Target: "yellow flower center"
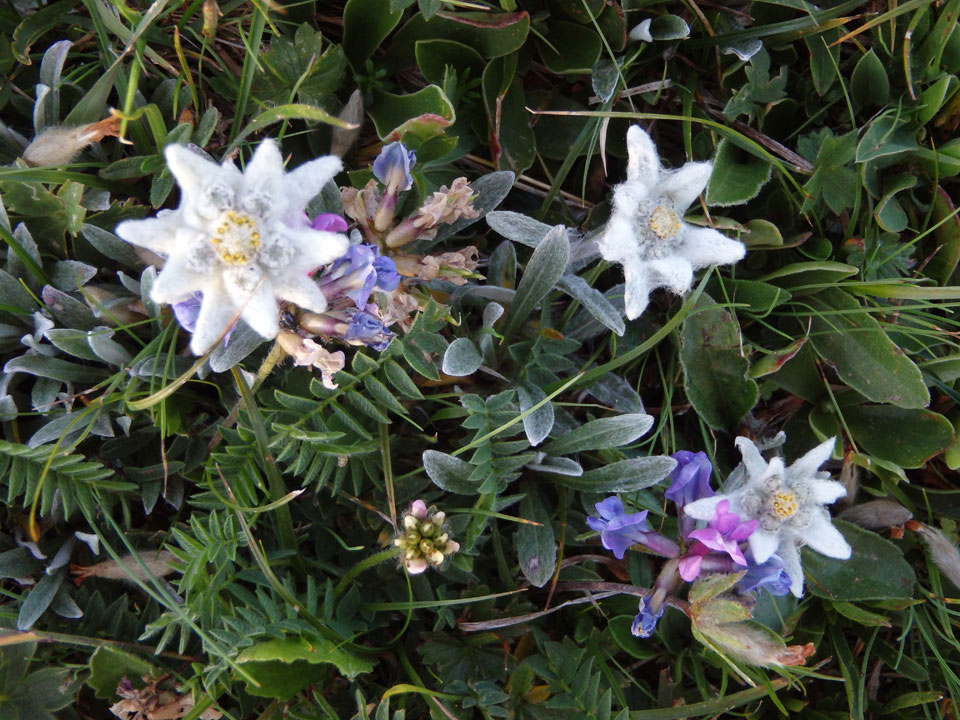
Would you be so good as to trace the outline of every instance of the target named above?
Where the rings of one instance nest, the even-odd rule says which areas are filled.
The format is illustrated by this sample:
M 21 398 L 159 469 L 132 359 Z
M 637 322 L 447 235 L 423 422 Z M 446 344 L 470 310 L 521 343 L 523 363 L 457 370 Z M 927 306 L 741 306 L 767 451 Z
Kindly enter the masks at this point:
M 682 224 L 680 219 L 676 212 L 669 208 L 661 205 L 656 207 L 651 214 L 649 220 L 649 227 L 652 233 L 662 240 L 666 240 L 672 238 L 680 231 Z
M 239 214 L 231 209 L 222 215 L 214 234 L 210 237 L 210 241 L 219 258 L 226 264 L 237 266 L 246 265 L 256 258 L 260 244 L 260 233 L 258 223 L 248 215 Z
M 799 504 L 795 493 L 786 491 L 780 491 L 773 494 L 771 501 L 772 510 L 775 515 L 784 520 L 789 518 L 796 514 L 799 508 Z

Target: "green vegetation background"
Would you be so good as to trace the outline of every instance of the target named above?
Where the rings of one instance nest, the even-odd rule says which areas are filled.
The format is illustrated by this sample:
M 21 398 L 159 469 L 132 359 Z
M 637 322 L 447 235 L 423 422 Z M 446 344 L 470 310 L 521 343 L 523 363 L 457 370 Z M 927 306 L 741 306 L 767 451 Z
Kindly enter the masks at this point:
M 618 490 L 665 519 L 662 490 L 601 469 L 636 457 L 705 449 L 722 479 L 737 463 L 733 437 L 786 431 L 788 460 L 835 434 L 839 473 L 859 502 L 888 496 L 956 542 L 960 354 L 953 310 L 958 301 L 960 124 L 958 0 L 885 2 L 561 0 L 359 0 L 300 3 L 165 1 L 139 6 L 118 0 L 8 0 L 0 9 L 0 234 L 5 246 L 0 282 L 0 421 L 0 718 L 106 718 L 120 679 L 167 673 L 198 699 L 189 719 L 214 705 L 233 718 L 668 718 L 730 716 L 807 718 L 958 717 L 957 591 L 914 533 L 840 524 L 855 552 L 847 564 L 806 555 L 808 596 L 760 603 L 755 615 L 776 632 L 818 649 L 806 667 L 777 671 L 745 668 L 752 686 L 693 640 L 684 614 L 670 609 L 653 639 L 641 642 L 628 633 L 637 598 L 623 594 L 560 607 L 602 581 L 649 586 L 655 567 L 639 552 L 620 563 L 603 552 L 584 520 L 602 494 Z M 351 137 L 334 128 L 355 89 L 364 103 L 340 184 L 362 184 L 383 139 L 400 137 L 418 152 L 414 201 L 461 174 L 481 181 L 482 198 L 547 225 L 501 216 L 443 239 L 445 249 L 477 244 L 485 263 L 471 293 L 440 287 L 412 330 L 381 354 L 354 349 L 337 391 L 327 391 L 306 370 L 280 366 L 251 392 L 242 378 L 268 358 L 269 344 L 192 380 L 185 339 L 165 311 L 138 297 L 150 279 L 141 259 L 111 233 L 119 220 L 143 216 L 177 200 L 160 152 L 170 142 L 194 142 L 218 158 L 276 136 L 294 166 Z M 619 268 L 600 263 L 570 267 L 588 289 L 567 291 L 556 276 L 525 272 L 545 227 L 561 224 L 588 232 L 603 225 L 611 186 L 624 177 L 624 133 L 632 121 L 649 128 L 667 165 L 716 157 L 714 175 L 693 218 L 740 238 L 750 251 L 742 264 L 708 273 L 685 300 L 658 292 L 650 309 L 618 338 L 596 317 L 621 291 Z M 392 536 L 389 518 L 420 496 L 446 510 L 462 550 L 444 571 L 408 577 L 380 549 Z M 43 129 L 97 122 L 116 108 L 125 142 L 107 138 L 62 167 L 31 167 L 16 158 Z M 86 565 L 138 551 L 146 562 L 163 545 L 176 555 L 175 571 L 161 582 L 136 563 L 127 582 L 94 578 L 74 588 L 64 558 Z M 519 412 L 550 395 L 555 420 L 548 452 L 587 471 L 579 478 L 536 471 Z M 647 411 L 656 421 L 642 441 L 569 441 L 571 431 L 596 418 Z M 494 373 L 451 379 L 438 371 L 454 338 L 473 340 Z M 428 478 L 421 457 L 428 448 L 461 458 Z M 481 320 L 490 297 L 510 306 L 492 331 Z M 482 624 L 549 608 L 556 612 L 515 625 Z M 652 41 L 629 41 L 628 31 L 647 18 Z M 94 558 L 75 531 L 99 536 L 102 555 Z M 48 559 L 41 562 L 18 542 L 32 537 Z

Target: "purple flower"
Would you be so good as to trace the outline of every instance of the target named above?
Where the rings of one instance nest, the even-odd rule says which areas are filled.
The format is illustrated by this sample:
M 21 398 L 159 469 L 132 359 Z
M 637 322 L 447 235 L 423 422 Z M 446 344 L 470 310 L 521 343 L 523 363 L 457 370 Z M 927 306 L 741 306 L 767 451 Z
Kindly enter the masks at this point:
M 343 336 L 344 340 L 350 344 L 357 345 L 365 345 L 377 351 L 384 351 L 395 335 L 387 329 L 377 317 L 369 312 L 360 310 L 354 314 Z M 368 305 L 367 310 L 376 308 Z
M 757 527 L 757 520 L 742 522 L 737 514 L 729 512 L 729 501 L 723 500 L 717 506 L 714 517 L 707 528 L 691 531 L 686 537 L 697 541 L 680 561 L 679 572 L 682 578 L 688 582 L 697 578 L 700 573 L 704 557 L 712 551 L 726 553 L 737 565 L 746 566 L 747 562 L 739 546 L 740 542 L 747 539 Z
M 364 308 L 372 290 L 377 289 L 387 292 L 395 290 L 401 280 L 392 259 L 379 256 L 379 250 L 374 246 L 363 244 L 349 246 L 346 253 L 335 261 L 329 268 L 316 278 L 321 289 L 328 301 L 343 296 L 350 297 L 358 308 Z
M 348 225 L 345 219 L 339 215 L 330 213 L 325 213 L 317 216 L 310 224 L 312 229 L 320 231 L 338 232 L 342 233 L 347 231 Z
M 710 497 L 714 495 L 714 491 L 710 486 L 710 476 L 712 472 L 712 466 L 704 452 L 693 453 L 689 451 L 681 450 L 671 456 L 677 461 L 677 466 L 669 476 L 673 482 L 664 495 L 681 508 L 688 503 L 704 497 Z
M 409 190 L 413 183 L 413 179 L 410 171 L 416 160 L 415 151 L 409 150 L 400 142 L 393 142 L 383 147 L 373 164 L 372 170 L 377 179 L 385 186 L 387 194 L 395 194 L 399 192 Z
M 634 636 L 645 639 L 651 637 L 655 630 L 659 620 L 664 613 L 666 606 L 663 602 L 654 613 L 649 610 L 649 599 L 645 597 L 639 601 L 639 611 L 634 620 L 631 627 L 631 632 Z
M 606 549 L 611 550 L 617 559 L 622 559 L 630 546 L 637 543 L 642 544 L 655 553 L 668 557 L 675 557 L 680 550 L 675 543 L 663 536 L 650 530 L 646 520 L 648 510 L 626 516 L 621 500 L 616 496 L 612 496 L 594 505 L 600 517 L 588 516 L 587 523 L 592 529 L 601 533 L 601 542 Z
M 680 535 L 685 538 L 695 527 L 697 521 L 686 516 L 683 510 L 684 506 L 701 498 L 714 496 L 714 492 L 710 485 L 710 478 L 712 471 L 712 466 L 704 452 L 693 453 L 689 451 L 681 450 L 671 456 L 677 461 L 677 466 L 671 473 L 669 477 L 673 481 L 670 487 L 665 493 L 665 497 L 671 500 L 677 505 L 680 524 Z
M 742 594 L 764 588 L 773 595 L 780 596 L 787 594 L 790 590 L 791 579 L 784 569 L 783 560 L 776 554 L 770 556 L 769 560 L 759 564 L 755 563 L 752 553 L 749 549 L 745 556 L 747 563 L 747 570 L 743 578 L 738 582 L 737 587 Z

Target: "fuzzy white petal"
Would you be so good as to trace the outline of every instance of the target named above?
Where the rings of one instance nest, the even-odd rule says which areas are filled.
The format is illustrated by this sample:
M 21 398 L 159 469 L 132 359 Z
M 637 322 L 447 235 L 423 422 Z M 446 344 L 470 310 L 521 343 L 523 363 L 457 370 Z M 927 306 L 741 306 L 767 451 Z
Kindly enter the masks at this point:
M 836 438 L 832 437 L 811 450 L 791 464 L 788 470 L 791 477 L 800 478 L 807 478 L 815 476 L 818 469 L 822 465 L 830 458 L 834 449 Z
M 758 528 L 749 536 L 748 540 L 754 559 L 756 563 L 762 563 L 769 559 L 777 550 L 781 543 L 780 538 L 778 534 L 764 531 Z
M 815 502 L 822 505 L 826 505 L 834 503 L 838 499 L 846 496 L 847 492 L 846 488 L 840 483 L 835 481 L 816 479 L 808 479 L 805 484 Z
M 718 494 L 711 497 L 702 498 L 684 506 L 683 512 L 690 517 L 699 520 L 704 520 L 708 521 L 713 519 L 717 505 L 722 501 L 731 499 L 729 495 Z
M 246 167 L 243 176 L 243 194 L 263 192 L 275 197 L 276 202 L 285 202 L 286 198 L 281 196 L 285 179 L 284 174 L 283 160 L 279 147 L 275 141 L 268 139 L 260 143 Z
M 741 454 L 749 477 L 759 476 L 765 473 L 768 463 L 762 456 L 755 443 L 747 437 L 740 436 L 736 438 L 735 443 Z
M 224 175 L 225 171 L 223 167 L 207 159 L 183 145 L 171 144 L 166 147 L 164 154 L 169 168 L 180 187 L 183 196 L 198 196 L 206 185 Z
M 627 180 L 631 183 L 636 183 L 647 188 L 651 187 L 658 181 L 661 170 L 661 164 L 654 144 L 648 133 L 638 125 L 632 125 L 628 131 L 626 141 L 628 153 Z
M 308 228 L 297 228 L 283 227 L 282 233 L 294 246 L 296 250 L 293 261 L 288 265 L 291 272 L 303 273 L 313 271 L 319 267 L 330 263 L 345 254 L 349 246 L 349 239 L 344 235 L 326 231 L 319 231 Z
M 695 268 L 734 263 L 743 258 L 746 251 L 745 246 L 741 242 L 728 238 L 713 228 L 696 227 L 687 225 L 683 231 L 679 253 L 689 260 Z
M 327 307 L 327 301 L 325 296 L 314 281 L 306 275 L 297 276 L 286 274 L 283 278 L 278 278 L 273 284 L 273 290 L 277 297 L 286 300 L 315 313 L 323 313 Z
M 184 221 L 179 212 L 168 212 L 155 217 L 136 220 L 128 220 L 120 223 L 115 230 L 116 235 L 122 239 L 133 244 L 164 256 L 169 255 L 176 246 L 177 231 Z
M 303 209 L 342 168 L 342 161 L 337 156 L 325 156 L 303 164 L 287 174 L 284 181 L 284 192 L 288 204 L 288 208 L 296 210 Z
M 833 525 L 827 512 L 821 508 L 814 515 L 812 522 L 803 532 L 803 538 L 807 546 L 826 556 L 838 559 L 849 559 L 853 550 L 838 529 Z
M 799 598 L 803 593 L 804 576 L 798 546 L 793 542 L 785 542 L 780 545 L 779 555 L 783 561 L 784 565 L 784 569 L 791 581 L 790 589 L 793 595 Z
M 693 277 L 693 266 L 685 259 L 675 255 L 651 261 L 647 263 L 650 272 L 654 274 L 656 286 L 666 287 L 678 294 L 682 294 L 691 288 Z
M 649 301 L 650 285 L 647 275 L 647 270 L 642 262 L 638 260 L 625 262 L 623 266 L 625 278 L 625 289 L 624 300 L 626 317 L 631 320 L 640 316 L 647 306 Z
M 652 18 L 646 18 L 632 29 L 629 34 L 629 39 L 635 41 L 653 42 L 653 38 L 649 29 L 652 22 Z
M 258 286 L 249 299 L 242 308 L 241 317 L 253 330 L 266 339 L 275 338 L 279 331 L 279 314 L 277 303 L 271 283 L 267 281 Z
M 239 310 L 226 292 L 219 278 L 205 289 L 203 301 L 198 316 L 195 330 L 192 337 L 190 346 L 193 353 L 197 355 L 202 355 L 217 343 L 239 317 Z
M 658 187 L 659 191 L 672 200 L 677 211 L 681 212 L 689 208 L 705 188 L 712 172 L 713 166 L 711 162 L 690 162 L 677 169 L 669 172 L 665 172 Z
M 151 299 L 158 303 L 168 303 L 177 302 L 198 291 L 205 292 L 210 280 L 209 276 L 192 271 L 187 267 L 186 252 L 177 252 L 170 256 L 151 288 Z
M 636 237 L 628 215 L 620 212 L 615 212 L 611 217 L 598 244 L 601 254 L 606 261 L 621 263 L 625 265 L 627 260 L 632 258 L 638 263 L 642 262 L 636 251 Z

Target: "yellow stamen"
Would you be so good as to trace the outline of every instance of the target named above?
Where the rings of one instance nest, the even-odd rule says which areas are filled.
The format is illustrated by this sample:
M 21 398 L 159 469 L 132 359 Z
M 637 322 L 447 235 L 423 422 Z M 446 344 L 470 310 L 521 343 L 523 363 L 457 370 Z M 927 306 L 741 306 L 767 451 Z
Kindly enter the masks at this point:
M 795 493 L 785 491 L 781 491 L 773 494 L 772 499 L 772 509 L 775 515 L 782 519 L 786 519 L 793 516 L 799 510 L 799 505 Z

